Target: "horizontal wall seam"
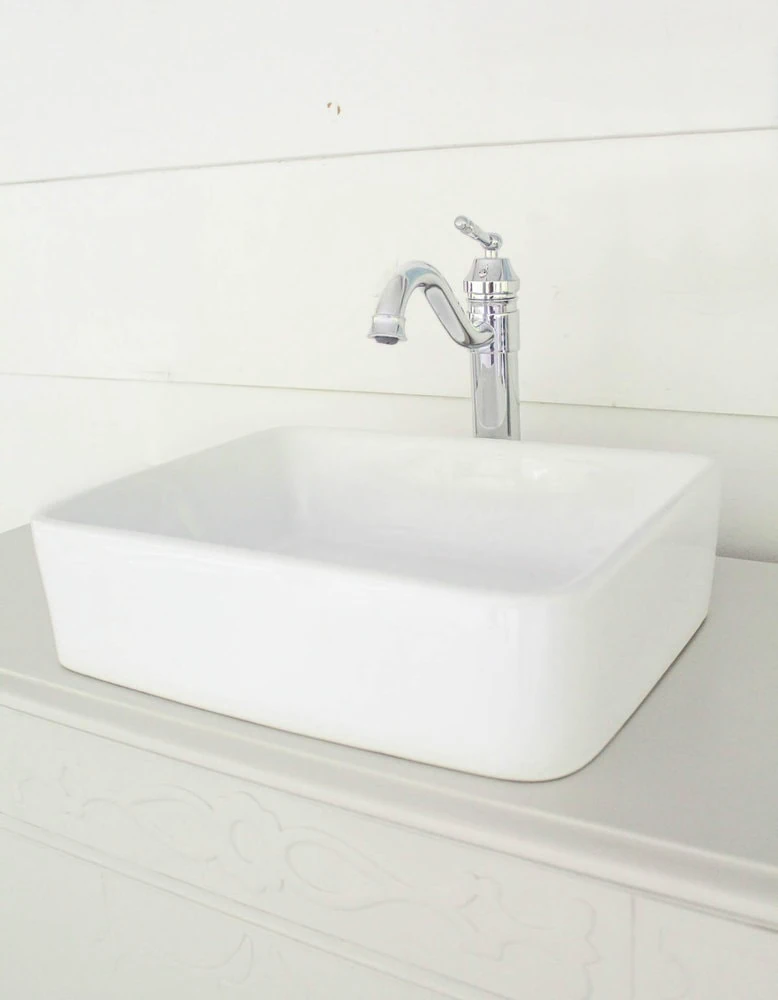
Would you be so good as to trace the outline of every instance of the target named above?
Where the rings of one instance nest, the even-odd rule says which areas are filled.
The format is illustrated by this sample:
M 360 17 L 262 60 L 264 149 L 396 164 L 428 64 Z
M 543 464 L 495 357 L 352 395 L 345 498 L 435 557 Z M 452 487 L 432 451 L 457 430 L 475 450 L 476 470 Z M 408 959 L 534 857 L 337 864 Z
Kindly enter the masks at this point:
M 72 381 L 126 383 L 147 386 L 161 384 L 193 387 L 252 390 L 271 392 L 320 393 L 359 396 L 418 398 L 448 400 L 466 400 L 469 396 L 438 395 L 433 393 L 392 392 L 387 390 L 365 390 L 292 385 L 272 385 L 256 383 L 209 381 L 189 379 L 104 375 L 90 375 L 67 373 L 30 372 L 0 369 L 0 378 L 57 379 Z M 668 407 L 625 405 L 535 399 L 525 396 L 521 401 L 522 405 L 545 406 L 582 407 L 591 409 L 656 413 L 674 413 L 727 418 L 736 417 L 747 419 L 778 420 L 778 414 L 768 414 L 753 412 L 695 410 Z
M 778 125 L 755 125 L 749 126 L 634 133 L 551 137 L 476 143 L 448 144 L 429 146 L 279 156 L 253 159 L 159 166 L 150 166 L 91 173 L 30 178 L 19 180 L 0 180 L 0 188 L 120 178 L 191 171 L 199 171 L 258 166 L 288 163 L 347 159 L 360 157 L 399 155 L 477 149 L 488 149 L 544 145 L 619 142 L 637 140 L 749 134 L 778 131 Z

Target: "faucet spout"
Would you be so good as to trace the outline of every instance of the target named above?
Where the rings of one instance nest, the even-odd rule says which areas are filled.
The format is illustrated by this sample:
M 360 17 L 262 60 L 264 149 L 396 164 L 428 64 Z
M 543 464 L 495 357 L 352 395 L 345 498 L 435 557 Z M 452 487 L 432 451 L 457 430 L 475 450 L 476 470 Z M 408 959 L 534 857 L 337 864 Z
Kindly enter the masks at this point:
M 476 349 L 490 344 L 494 338 L 494 330 L 488 323 L 474 324 L 459 304 L 448 282 L 436 268 L 422 261 L 411 261 L 402 266 L 386 285 L 380 297 L 368 336 L 382 344 L 394 344 L 405 340 L 405 315 L 408 302 L 415 289 L 421 288 L 436 315 L 451 339 L 461 346 Z

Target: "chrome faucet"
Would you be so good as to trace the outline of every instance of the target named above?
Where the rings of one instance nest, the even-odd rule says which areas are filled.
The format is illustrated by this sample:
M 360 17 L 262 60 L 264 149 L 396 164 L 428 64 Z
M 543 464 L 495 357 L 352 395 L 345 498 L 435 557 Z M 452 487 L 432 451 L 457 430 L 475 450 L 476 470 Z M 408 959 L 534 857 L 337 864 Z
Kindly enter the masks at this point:
M 497 233 L 486 232 L 465 217 L 458 216 L 454 224 L 458 230 L 481 244 L 485 254 L 475 259 L 464 281 L 468 310 L 465 314 L 450 286 L 437 269 L 421 261 L 408 262 L 391 278 L 380 297 L 369 336 L 381 344 L 395 344 L 405 340 L 405 314 L 408 301 L 415 290 L 421 288 L 435 313 L 453 341 L 469 349 L 471 361 L 474 433 L 478 437 L 519 439 L 518 365 L 519 327 L 517 300 L 519 282 L 508 259 L 497 256 L 503 240 Z

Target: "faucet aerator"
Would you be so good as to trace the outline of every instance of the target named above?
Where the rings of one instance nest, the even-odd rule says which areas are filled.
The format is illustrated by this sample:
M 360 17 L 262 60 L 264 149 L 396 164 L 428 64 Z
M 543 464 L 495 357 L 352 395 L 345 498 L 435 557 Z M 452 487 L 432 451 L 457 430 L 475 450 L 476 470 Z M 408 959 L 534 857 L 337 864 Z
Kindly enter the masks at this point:
M 392 314 L 378 312 L 374 316 L 368 337 L 381 344 L 393 345 L 406 340 L 404 317 Z

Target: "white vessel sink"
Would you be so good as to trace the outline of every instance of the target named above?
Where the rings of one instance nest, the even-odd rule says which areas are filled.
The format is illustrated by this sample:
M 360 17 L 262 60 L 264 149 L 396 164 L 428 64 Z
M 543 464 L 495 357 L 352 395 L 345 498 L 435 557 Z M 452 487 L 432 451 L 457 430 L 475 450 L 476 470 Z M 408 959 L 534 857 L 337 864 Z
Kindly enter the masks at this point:
M 49 509 L 33 520 L 34 535 L 61 662 L 71 670 L 185 703 L 311 736 L 494 777 L 534 780 L 563 776 L 590 762 L 631 715 L 703 621 L 708 609 L 718 520 L 718 475 L 711 461 L 696 456 L 468 439 L 439 439 L 353 431 L 281 428 L 262 432 L 105 485 Z

